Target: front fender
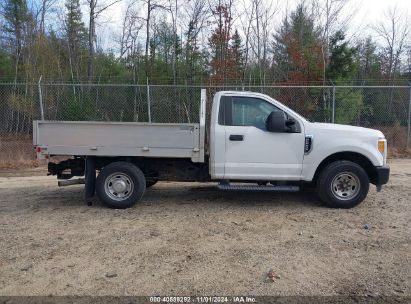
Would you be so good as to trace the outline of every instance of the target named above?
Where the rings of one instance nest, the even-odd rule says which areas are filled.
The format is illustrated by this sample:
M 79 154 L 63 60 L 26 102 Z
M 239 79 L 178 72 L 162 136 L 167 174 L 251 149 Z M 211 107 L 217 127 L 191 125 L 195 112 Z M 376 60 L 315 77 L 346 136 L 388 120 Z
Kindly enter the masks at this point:
M 382 166 L 384 162 L 384 158 L 377 148 L 377 141 L 375 143 L 352 138 L 348 139 L 348 138 L 329 139 L 325 141 L 316 142 L 314 137 L 313 150 L 309 154 L 304 156 L 302 172 L 302 179 L 306 181 L 311 181 L 313 178 L 318 167 L 324 159 L 334 154 L 344 152 L 352 152 L 360 154 L 367 158 L 375 166 Z

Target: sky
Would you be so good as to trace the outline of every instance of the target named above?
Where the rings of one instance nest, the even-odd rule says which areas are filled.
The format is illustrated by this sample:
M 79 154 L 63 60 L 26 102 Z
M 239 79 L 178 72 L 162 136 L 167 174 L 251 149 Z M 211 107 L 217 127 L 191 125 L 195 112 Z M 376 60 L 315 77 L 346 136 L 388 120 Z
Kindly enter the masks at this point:
M 343 16 L 354 14 L 347 29 L 347 36 L 354 39 L 358 35 L 362 37 L 369 35 L 375 35 L 371 26 L 384 21 L 386 12 L 391 8 L 396 7 L 403 15 L 408 17 L 411 23 L 411 0 L 351 0 L 345 10 Z M 121 29 L 121 25 L 124 14 L 126 3 L 131 0 L 122 0 L 121 2 L 114 5 L 107 10 L 100 18 L 101 23 L 96 30 L 99 37 L 99 42 L 103 49 L 112 49 L 116 54 L 116 44 L 113 40 L 120 35 Z M 289 7 L 292 8 L 301 0 L 278 0 L 282 9 L 282 13 L 278 14 L 277 21 L 274 20 L 275 26 L 282 20 L 282 14 L 284 13 L 287 1 Z M 83 19 L 87 25 L 87 15 L 88 9 L 86 5 L 83 8 Z M 109 0 L 102 0 L 99 2 L 109 2 Z M 144 42 L 144 36 L 140 39 Z M 63 4 L 65 0 L 60 0 Z M 137 2 L 140 6 L 142 2 Z
M 358 10 L 354 16 L 351 24 L 351 28 L 354 29 L 358 28 L 360 29 L 367 30 L 366 25 L 375 24 L 379 22 L 385 18 L 385 13 L 391 8 L 397 7 L 398 10 L 406 16 L 406 15 L 410 16 L 411 12 L 411 0 L 355 0 L 351 2 L 356 6 L 358 6 Z

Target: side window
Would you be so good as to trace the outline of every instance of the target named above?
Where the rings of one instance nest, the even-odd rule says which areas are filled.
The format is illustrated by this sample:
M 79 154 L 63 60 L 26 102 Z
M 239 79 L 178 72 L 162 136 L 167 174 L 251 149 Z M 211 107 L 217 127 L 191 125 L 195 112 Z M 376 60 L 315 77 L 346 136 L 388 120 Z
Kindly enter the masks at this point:
M 266 130 L 265 122 L 269 114 L 274 111 L 283 111 L 270 103 L 264 100 L 258 98 L 246 97 L 233 97 L 232 100 L 231 114 L 232 114 L 232 126 L 253 126 L 263 130 Z

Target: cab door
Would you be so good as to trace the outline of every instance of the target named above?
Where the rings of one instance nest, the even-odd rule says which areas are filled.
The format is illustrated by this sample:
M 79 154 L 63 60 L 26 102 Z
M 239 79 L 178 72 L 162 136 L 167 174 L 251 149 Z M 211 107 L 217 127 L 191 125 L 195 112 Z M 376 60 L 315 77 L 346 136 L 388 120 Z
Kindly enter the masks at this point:
M 272 133 L 266 130 L 266 120 L 269 114 L 274 111 L 284 111 L 268 101 L 257 97 L 232 96 L 221 101 L 225 103 L 220 108 L 223 113 L 222 123 L 225 128 L 225 150 L 224 179 L 263 180 L 300 180 L 302 171 L 302 165 L 304 153 L 304 135 L 301 129 L 300 123 L 296 120 L 293 132 Z

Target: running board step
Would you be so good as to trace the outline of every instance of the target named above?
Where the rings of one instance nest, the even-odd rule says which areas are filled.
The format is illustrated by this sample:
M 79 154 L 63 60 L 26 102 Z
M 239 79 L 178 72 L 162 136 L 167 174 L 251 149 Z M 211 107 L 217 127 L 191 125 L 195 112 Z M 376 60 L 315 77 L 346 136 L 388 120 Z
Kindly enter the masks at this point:
M 281 186 L 269 185 L 265 186 L 251 185 L 237 185 L 223 184 L 219 184 L 217 185 L 218 189 L 228 191 L 228 190 L 245 191 L 251 191 L 272 192 L 296 192 L 300 190 L 299 186 L 285 186 L 287 185 Z

